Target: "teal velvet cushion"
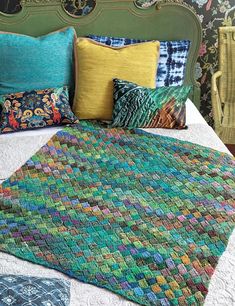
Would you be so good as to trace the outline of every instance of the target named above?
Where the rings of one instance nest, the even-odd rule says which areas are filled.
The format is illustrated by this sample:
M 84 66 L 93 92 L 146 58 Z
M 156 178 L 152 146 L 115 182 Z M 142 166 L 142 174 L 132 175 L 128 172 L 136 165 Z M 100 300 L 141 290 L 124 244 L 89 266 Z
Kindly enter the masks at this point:
M 0 95 L 35 90 L 33 89 L 55 88 L 67 86 L 73 91 L 74 85 L 74 40 L 76 36 L 74 28 L 70 27 L 38 38 L 11 33 L 0 32 Z
M 114 106 L 111 127 L 138 128 L 159 128 L 182 129 L 186 128 L 186 108 L 185 103 L 190 92 L 192 86 L 162 87 L 155 89 L 146 88 L 130 82 L 117 79 L 114 79 Z

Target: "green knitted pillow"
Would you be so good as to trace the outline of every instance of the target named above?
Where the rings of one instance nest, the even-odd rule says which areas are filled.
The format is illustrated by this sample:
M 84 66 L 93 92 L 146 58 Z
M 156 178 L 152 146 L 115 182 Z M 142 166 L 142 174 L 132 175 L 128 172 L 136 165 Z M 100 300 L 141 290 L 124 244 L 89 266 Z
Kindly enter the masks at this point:
M 117 79 L 114 79 L 114 106 L 111 127 L 140 128 L 159 128 L 182 129 L 186 128 L 185 122 L 186 120 L 186 108 L 185 103 L 190 92 L 192 86 L 160 87 L 156 89 L 146 88 L 130 82 Z

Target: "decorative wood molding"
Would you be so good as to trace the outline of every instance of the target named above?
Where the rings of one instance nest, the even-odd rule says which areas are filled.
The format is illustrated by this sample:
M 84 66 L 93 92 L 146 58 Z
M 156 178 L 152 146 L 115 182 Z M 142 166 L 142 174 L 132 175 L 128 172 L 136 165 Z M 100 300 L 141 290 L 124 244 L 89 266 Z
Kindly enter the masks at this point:
M 150 1 L 142 0 L 137 0 L 135 1 L 134 2 L 135 6 L 138 8 L 143 9 L 147 9 L 152 6 L 156 4 L 158 4 L 156 3 L 160 1 L 158 0 L 148 0 Z
M 24 6 L 35 6 L 52 5 L 61 5 L 64 0 L 21 0 L 21 5 Z
M 5 14 L 16 14 L 20 12 L 22 8 L 20 0 L 9 1 L 4 0 L 0 0 L 0 13 Z
M 36 6 L 36 7 L 48 5 L 49 6 L 56 6 L 54 5 L 62 6 L 64 10 L 68 15 L 76 18 L 77 17 L 85 16 L 89 14 L 93 11 L 96 6 L 96 1 L 94 0 L 43 0 L 21 0 L 21 5 L 24 7 L 29 7 Z
M 171 3 L 173 4 L 177 4 L 183 7 L 187 8 L 193 12 L 193 15 L 194 13 L 197 17 L 197 13 L 195 9 L 189 4 L 185 2 L 183 1 L 185 0 L 162 0 L 158 1 L 158 3 L 156 3 L 157 8 L 160 9 L 162 5 Z
M 135 1 L 134 2 L 135 6 L 140 9 L 147 9 L 155 5 L 158 10 L 160 9 L 162 5 L 171 3 L 176 4 L 183 5 L 181 6 L 186 7 L 188 8 L 196 14 L 196 12 L 194 8 L 183 0 L 137 0 Z
M 78 1 L 72 0 L 64 0 L 62 1 L 63 7 L 66 13 L 73 17 L 80 17 L 85 16 L 89 14 L 95 9 L 96 5 L 96 1 L 94 0 L 82 0 Z

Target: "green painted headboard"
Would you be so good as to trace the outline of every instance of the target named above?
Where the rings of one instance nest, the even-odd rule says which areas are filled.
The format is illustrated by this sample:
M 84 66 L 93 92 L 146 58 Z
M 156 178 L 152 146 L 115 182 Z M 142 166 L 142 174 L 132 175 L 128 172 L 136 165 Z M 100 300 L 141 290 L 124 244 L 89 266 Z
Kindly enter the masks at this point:
M 201 41 L 201 24 L 198 18 L 192 9 L 184 4 L 180 0 L 172 1 L 161 1 L 159 5 L 145 9 L 141 9 L 136 6 L 133 1 L 128 0 L 114 1 L 110 0 L 90 1 L 96 4 L 93 10 L 87 15 L 78 17 L 67 12 L 65 8 L 64 0 L 21 0 L 22 10 L 16 14 L 12 15 L 0 13 L 0 31 L 5 31 L 37 36 L 45 34 L 63 27 L 71 25 L 74 26 L 79 36 L 90 34 L 107 35 L 111 36 L 146 39 L 173 40 L 188 39 L 191 41 L 191 45 L 189 57 L 186 69 L 186 79 L 185 83 L 194 85 L 191 98 L 198 108 L 200 105 L 200 88 L 194 77 L 195 73 L 195 66 Z M 70 0 L 71 6 L 81 6 L 89 2 L 87 1 Z

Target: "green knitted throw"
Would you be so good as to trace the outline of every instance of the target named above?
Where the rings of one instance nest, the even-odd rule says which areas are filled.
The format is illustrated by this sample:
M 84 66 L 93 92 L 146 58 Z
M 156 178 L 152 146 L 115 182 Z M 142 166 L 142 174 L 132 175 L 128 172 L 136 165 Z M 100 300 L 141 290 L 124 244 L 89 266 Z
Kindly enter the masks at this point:
M 202 305 L 208 290 L 209 282 L 219 258 L 224 251 L 229 237 L 235 225 L 235 160 L 228 155 L 190 143 L 166 137 L 156 136 L 140 131 L 125 131 L 121 129 L 104 129 L 94 124 L 84 122 L 73 127 L 69 127 L 59 132 L 14 174 L 0 186 L 0 250 L 29 261 L 59 270 L 81 281 L 108 289 L 140 304 L 147 305 Z

